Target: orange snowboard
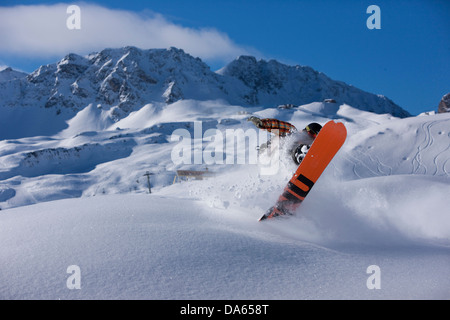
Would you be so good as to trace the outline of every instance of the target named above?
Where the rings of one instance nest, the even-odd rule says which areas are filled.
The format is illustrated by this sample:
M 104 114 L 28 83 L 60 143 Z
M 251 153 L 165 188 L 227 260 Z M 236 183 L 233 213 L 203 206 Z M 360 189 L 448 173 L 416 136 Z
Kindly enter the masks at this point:
M 260 221 L 282 215 L 292 215 L 307 195 L 320 176 L 344 143 L 347 135 L 346 127 L 340 122 L 329 121 L 324 125 L 301 163 L 285 188 L 283 193 L 279 198 L 275 206 L 269 209 L 259 220 Z

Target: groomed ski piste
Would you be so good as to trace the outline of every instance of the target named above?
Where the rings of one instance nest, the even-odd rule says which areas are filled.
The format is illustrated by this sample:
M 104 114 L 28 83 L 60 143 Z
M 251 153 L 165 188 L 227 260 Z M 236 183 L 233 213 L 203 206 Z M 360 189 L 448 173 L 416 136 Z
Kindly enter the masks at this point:
M 55 135 L 2 140 L 0 146 L 0 299 L 243 299 L 247 300 L 310 299 L 450 299 L 450 217 L 449 213 L 450 153 L 450 114 L 426 114 L 402 119 L 358 110 L 350 106 L 318 102 L 289 109 L 267 108 L 251 108 L 229 105 L 224 102 L 184 100 L 166 106 L 149 104 L 117 123 L 111 124 L 104 120 L 106 111 L 89 106 L 68 122 L 68 127 Z M 219 163 L 217 153 L 215 163 L 174 164 L 173 152 L 181 142 L 173 135 L 176 129 L 185 129 L 191 133 L 201 123 L 203 149 L 192 150 L 192 158 L 220 144 L 204 134 L 206 130 L 251 129 L 253 125 L 245 120 L 251 115 L 276 118 L 290 122 L 300 128 L 313 121 L 323 124 L 329 120 L 342 121 L 348 130 L 347 140 L 300 207 L 295 216 L 258 222 L 258 218 L 275 203 L 295 168 L 290 158 L 281 158 L 277 174 L 262 174 L 260 164 Z M 176 169 L 205 170 L 215 174 L 207 179 L 183 181 L 175 178 Z M 150 173 L 151 195 L 148 188 L 146 172 Z M 224 150 L 223 159 L 230 155 Z

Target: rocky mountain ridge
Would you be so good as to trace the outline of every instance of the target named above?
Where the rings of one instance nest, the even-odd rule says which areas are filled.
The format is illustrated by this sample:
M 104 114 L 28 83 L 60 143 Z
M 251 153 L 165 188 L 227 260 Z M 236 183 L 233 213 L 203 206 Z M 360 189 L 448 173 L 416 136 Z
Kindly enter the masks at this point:
M 169 104 L 182 99 L 191 99 L 204 101 L 220 99 L 236 105 L 271 107 L 282 104 L 292 104 L 299 105 L 331 98 L 340 103 L 346 103 L 360 109 L 377 113 L 388 113 L 400 117 L 408 117 L 409 113 L 384 96 L 368 93 L 339 81 L 335 81 L 309 67 L 285 65 L 274 60 L 267 61 L 248 56 L 241 56 L 217 72 L 213 72 L 203 61 L 188 54 L 178 48 L 144 50 L 133 47 L 126 47 L 115 49 L 106 49 L 84 57 L 76 54 L 69 54 L 57 63 L 42 66 L 27 76 L 0 82 L 0 106 L 53 108 L 58 113 L 65 108 L 77 112 L 91 103 L 107 109 L 112 108 L 112 116 L 116 122 L 149 102 L 161 102 Z

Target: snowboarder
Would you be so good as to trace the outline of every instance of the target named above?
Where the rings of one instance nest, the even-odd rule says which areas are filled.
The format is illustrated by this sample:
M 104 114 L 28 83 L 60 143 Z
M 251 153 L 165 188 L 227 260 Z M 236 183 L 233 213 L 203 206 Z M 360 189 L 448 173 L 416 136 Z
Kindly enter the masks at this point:
M 293 161 L 297 164 L 300 164 L 310 147 L 322 127 L 320 124 L 314 122 L 307 125 L 303 130 L 299 132 L 296 127 L 288 122 L 270 118 L 261 119 L 251 115 L 247 120 L 253 123 L 257 128 L 271 132 L 289 140 L 288 145 Z M 260 150 L 267 148 L 270 144 L 270 140 L 269 143 L 261 145 Z
M 311 190 L 316 182 L 344 143 L 347 135 L 347 130 L 342 122 L 335 122 L 332 120 L 326 123 L 323 127 L 316 123 L 312 123 L 307 126 L 302 131 L 303 136 L 309 136 L 309 140 L 315 143 L 311 143 L 311 147 L 308 151 L 307 155 L 304 159 L 295 157 L 302 163 L 298 167 L 279 197 L 275 205 L 268 210 L 260 219 L 260 221 L 272 218 L 277 216 L 290 215 L 294 214 L 297 209 Z M 294 152 L 302 148 L 297 144 Z

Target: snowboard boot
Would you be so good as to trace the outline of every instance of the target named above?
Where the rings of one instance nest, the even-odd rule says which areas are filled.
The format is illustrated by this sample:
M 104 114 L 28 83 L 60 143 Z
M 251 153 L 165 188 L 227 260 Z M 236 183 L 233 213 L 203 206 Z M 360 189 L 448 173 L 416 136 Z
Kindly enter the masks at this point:
M 301 163 L 306 154 L 302 150 L 305 145 L 299 145 L 291 151 L 291 155 L 294 162 L 298 165 Z

